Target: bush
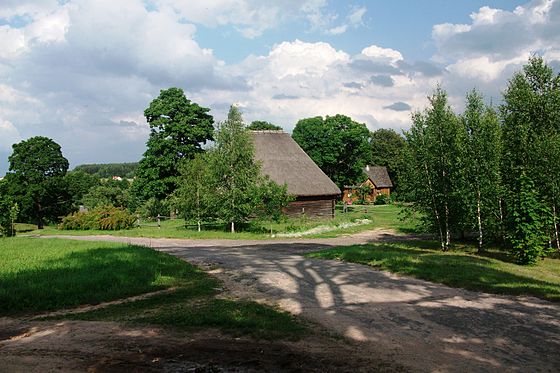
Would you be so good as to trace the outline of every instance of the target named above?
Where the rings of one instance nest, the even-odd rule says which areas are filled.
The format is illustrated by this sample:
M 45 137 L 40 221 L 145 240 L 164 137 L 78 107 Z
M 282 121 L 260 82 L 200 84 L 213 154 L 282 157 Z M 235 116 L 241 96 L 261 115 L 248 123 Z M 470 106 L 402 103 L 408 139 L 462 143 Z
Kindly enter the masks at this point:
M 390 197 L 384 194 L 381 194 L 377 196 L 374 203 L 376 205 L 385 205 L 390 203 Z
M 133 227 L 136 220 L 136 217 L 123 208 L 120 208 L 112 206 L 101 206 L 89 211 L 85 211 L 74 213 L 63 218 L 61 223 L 58 228 L 64 230 L 88 230 L 92 229 L 99 230 L 112 230 L 129 229 Z

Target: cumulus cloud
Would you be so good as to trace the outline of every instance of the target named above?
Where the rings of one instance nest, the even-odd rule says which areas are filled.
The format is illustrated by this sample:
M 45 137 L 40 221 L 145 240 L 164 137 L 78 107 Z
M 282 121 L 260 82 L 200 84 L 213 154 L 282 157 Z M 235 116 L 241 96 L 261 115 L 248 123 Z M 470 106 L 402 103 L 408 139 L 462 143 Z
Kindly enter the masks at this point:
M 149 130 L 141 113 L 162 88 L 176 86 L 184 88 L 190 99 L 211 109 L 217 121 L 224 117 L 232 102 L 242 106 L 247 121 L 262 119 L 281 124 L 289 132 L 300 118 L 321 115 L 345 114 L 365 123 L 373 130 L 381 127 L 406 128 L 410 125 L 410 111 L 426 106 L 426 96 L 439 82 L 449 93 L 451 103 L 460 111 L 466 92 L 475 87 L 497 103 L 508 78 L 535 52 L 543 54 L 552 66 L 560 66 L 560 1 L 534 0 L 512 11 L 483 7 L 471 15 L 470 21 L 464 24 L 442 24 L 433 26 L 432 36 L 436 51 L 429 61 L 410 61 L 400 50 L 374 44 L 361 46 L 362 51 L 354 54 L 323 41 L 309 42 L 297 39 L 286 40 L 234 64 L 228 64 L 218 59 L 213 51 L 196 41 L 198 28 L 226 28 L 254 38 L 275 27 L 294 20 L 306 22 L 308 31 L 324 37 L 364 26 L 366 7 L 353 7 L 344 15 L 333 13 L 326 0 L 281 1 L 233 0 L 182 1 L 162 0 L 84 0 L 67 2 L 55 0 L 4 0 L 0 9 L 0 43 L 3 47 L 0 51 L 0 158 L 8 151 L 11 142 L 34 135 L 46 135 L 59 142 L 72 163 L 136 160 L 142 155 Z

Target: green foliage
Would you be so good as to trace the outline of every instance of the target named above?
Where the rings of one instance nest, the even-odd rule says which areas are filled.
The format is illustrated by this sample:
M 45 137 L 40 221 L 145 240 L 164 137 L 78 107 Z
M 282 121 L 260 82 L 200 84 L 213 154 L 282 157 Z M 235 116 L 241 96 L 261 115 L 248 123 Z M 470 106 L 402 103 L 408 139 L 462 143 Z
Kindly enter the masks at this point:
M 0 179 L 0 237 L 9 237 L 15 235 L 13 224 L 19 212 L 19 208 L 17 204 L 13 200 L 13 199 L 7 192 L 7 188 L 6 181 Z
M 479 250 L 483 251 L 483 236 L 489 237 L 498 240 L 502 230 L 502 223 L 499 219 L 500 202 L 503 197 L 500 172 L 502 151 L 501 130 L 496 112 L 491 108 L 484 105 L 482 96 L 474 90 L 467 95 L 466 111 L 461 117 L 461 139 L 462 153 L 461 157 L 462 179 L 457 183 L 456 188 L 460 188 L 463 199 L 463 210 L 462 225 L 465 230 L 474 229 L 478 232 Z
M 185 159 L 191 159 L 198 153 L 202 151 L 202 145 L 213 138 L 213 117 L 208 114 L 209 109 L 192 102 L 186 98 L 182 89 L 176 88 L 170 88 L 161 91 L 159 97 L 153 100 L 144 112 L 145 116 L 150 127 L 150 136 L 147 143 L 147 148 L 136 172 L 137 179 L 133 185 L 133 194 L 137 195 L 144 201 L 152 197 L 161 200 L 171 194 L 176 188 L 176 179 L 179 174 L 179 163 Z
M 199 227 L 202 221 L 218 220 L 228 223 L 234 233 L 236 224 L 245 223 L 252 217 L 264 216 L 276 218 L 280 216 L 282 207 L 288 204 L 287 188 L 278 186 L 261 174 L 260 165 L 254 162 L 254 147 L 250 133 L 244 126 L 240 111 L 233 105 L 228 114 L 228 119 L 220 124 L 216 134 L 215 145 L 204 155 L 200 155 L 193 160 L 186 162 L 182 169 L 183 174 L 177 194 L 178 203 L 187 219 L 196 221 Z
M 99 206 L 110 205 L 118 207 L 128 208 L 130 183 L 126 180 L 119 181 L 113 180 L 107 180 L 89 189 L 88 193 L 84 195 L 82 199 L 83 205 L 88 208 L 94 208 Z
M 360 204 L 364 204 L 367 202 L 366 198 L 372 194 L 373 188 L 370 184 L 364 183 L 357 189 L 358 201 Z
M 84 172 L 90 175 L 94 176 L 98 179 L 107 178 L 111 178 L 114 176 L 118 176 L 122 178 L 127 178 L 131 179 L 135 176 L 135 172 L 138 167 L 137 161 L 132 163 L 120 163 L 98 164 L 87 164 L 79 165 L 74 168 L 73 172 Z
M 406 142 L 404 138 L 392 129 L 383 129 L 383 128 L 371 133 L 370 145 L 371 145 L 371 165 L 385 166 L 394 185 L 394 190 L 398 192 L 399 179 L 401 173 L 403 158 L 403 151 L 406 146 Z
M 519 183 L 519 187 L 516 191 L 515 198 L 510 207 L 511 211 L 512 229 L 509 231 L 508 236 L 513 254 L 519 264 L 533 264 L 544 255 L 544 246 L 547 239 L 546 233 L 544 229 L 545 217 L 545 211 L 541 203 L 538 198 L 538 194 L 532 180 L 523 173 L 520 178 Z
M 62 230 L 117 230 L 133 228 L 136 221 L 136 217 L 123 208 L 107 205 L 105 206 L 100 206 L 88 211 L 82 211 L 71 214 L 63 218 L 58 228 Z
M 68 161 L 62 154 L 60 146 L 49 138 L 37 136 L 13 145 L 13 152 L 9 159 L 10 165 L 6 180 L 8 192 L 20 206 L 22 218 L 26 221 L 36 221 L 41 230 L 44 219 L 51 221 L 57 221 L 58 217 L 67 213 L 71 206 L 71 199 L 68 192 L 68 186 L 64 177 L 68 168 Z
M 500 107 L 503 120 L 503 178 L 507 193 L 505 197 L 507 217 L 507 228 L 509 236 L 516 236 L 524 231 L 532 232 L 535 228 L 533 222 L 527 229 L 518 224 L 530 224 L 525 220 L 513 216 L 519 208 L 520 202 L 517 193 L 527 181 L 521 182 L 525 177 L 530 179 L 535 189 L 535 198 L 546 210 L 545 215 L 551 215 L 552 219 L 544 219 L 543 232 L 549 236 L 551 241 L 556 240 L 558 250 L 560 251 L 560 244 L 556 238 L 558 234 L 557 214 L 560 204 L 560 74 L 555 75 L 550 67 L 539 57 L 532 57 L 522 71 L 512 77 L 504 94 L 504 104 Z M 519 260 L 530 262 L 534 259 L 528 258 Z M 515 253 L 518 250 L 512 247 Z M 537 242 L 541 239 L 537 237 Z
M 168 200 L 159 200 L 155 198 L 149 198 L 137 211 L 141 217 L 149 219 L 153 219 L 159 215 L 162 216 L 167 216 L 170 212 L 170 204 Z
M 313 160 L 341 189 L 346 185 L 353 185 L 364 180 L 363 168 L 370 161 L 371 153 L 369 142 L 369 131 L 365 124 L 355 122 L 349 117 L 342 115 L 335 115 L 324 118 L 320 117 L 309 118 L 298 121 L 293 131 L 292 137 Z
M 93 174 L 90 174 L 82 170 L 73 170 L 75 171 L 68 172 L 65 177 L 68 186 L 68 190 L 70 195 L 72 199 L 72 208 L 76 211 L 79 207 L 79 206 L 84 204 L 83 197 L 94 187 L 100 185 L 99 177 Z
M 255 131 L 260 130 L 282 130 L 282 127 L 273 124 L 266 121 L 254 121 L 246 128 L 249 130 Z
M 384 194 L 381 194 L 377 196 L 374 203 L 376 205 L 385 205 L 390 203 L 390 197 Z
M 405 134 L 408 145 L 405 152 L 405 176 L 401 181 L 401 188 L 406 195 L 406 199 L 414 202 L 413 208 L 420 212 L 426 226 L 431 231 L 438 234 L 443 250 L 448 250 L 450 243 L 452 230 L 457 229 L 461 222 L 461 189 L 457 187 L 461 175 L 460 162 L 461 158 L 460 145 L 460 126 L 457 118 L 449 106 L 446 94 L 439 86 L 430 98 L 430 106 L 422 113 L 418 112 L 413 114 L 413 124 L 410 130 Z

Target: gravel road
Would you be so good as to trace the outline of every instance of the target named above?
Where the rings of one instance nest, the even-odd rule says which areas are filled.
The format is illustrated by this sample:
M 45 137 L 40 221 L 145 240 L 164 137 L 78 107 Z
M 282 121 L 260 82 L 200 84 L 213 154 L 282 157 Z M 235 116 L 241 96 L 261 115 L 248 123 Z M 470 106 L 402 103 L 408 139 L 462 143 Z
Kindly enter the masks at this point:
M 357 264 L 306 258 L 305 253 L 333 246 L 399 239 L 388 231 L 379 230 L 333 239 L 298 239 L 277 241 L 196 240 L 129 238 L 104 236 L 64 238 L 113 241 L 145 245 L 213 270 L 226 280 L 226 285 L 242 296 L 272 302 L 284 309 L 316 322 L 348 338 L 362 342 L 373 355 L 399 362 L 412 371 L 470 372 L 485 371 L 560 372 L 560 304 L 527 297 L 500 296 L 458 289 L 379 271 Z

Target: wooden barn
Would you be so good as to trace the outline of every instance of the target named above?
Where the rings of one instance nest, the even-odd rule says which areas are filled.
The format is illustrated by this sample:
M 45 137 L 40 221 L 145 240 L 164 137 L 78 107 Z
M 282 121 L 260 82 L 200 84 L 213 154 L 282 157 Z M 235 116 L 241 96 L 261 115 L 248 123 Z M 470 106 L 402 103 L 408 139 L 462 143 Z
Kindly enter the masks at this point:
M 368 195 L 364 196 L 364 202 L 373 203 L 377 197 L 382 194 L 389 197 L 393 185 L 385 166 L 371 166 L 367 165 L 364 169 L 364 174 L 368 177 L 365 181 L 358 185 L 346 186 L 343 195 L 343 201 L 346 203 L 350 202 L 354 203 L 360 199 L 360 188 L 366 185 L 370 187 L 371 191 Z
M 281 185 L 286 184 L 288 193 L 296 198 L 284 211 L 288 216 L 298 216 L 305 215 L 309 217 L 334 217 L 335 204 L 341 193 L 340 189 L 335 184 L 314 162 L 292 138 L 289 134 L 282 131 L 252 131 L 255 148 L 255 158 L 262 163 L 262 172 L 272 180 Z

